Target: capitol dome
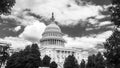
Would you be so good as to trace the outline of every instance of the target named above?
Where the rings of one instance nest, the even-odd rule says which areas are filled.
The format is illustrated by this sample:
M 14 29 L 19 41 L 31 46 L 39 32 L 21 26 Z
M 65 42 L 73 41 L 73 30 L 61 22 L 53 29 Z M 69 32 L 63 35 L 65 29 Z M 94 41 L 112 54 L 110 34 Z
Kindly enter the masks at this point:
M 58 32 L 62 33 L 61 32 L 61 30 L 59 26 L 54 23 L 56 22 L 53 22 L 47 26 L 45 30 L 45 32 L 53 31 Z
M 63 38 L 63 33 L 61 31 L 60 27 L 56 24 L 54 20 L 55 20 L 53 14 L 51 20 L 53 21 L 47 26 L 43 34 L 42 35 L 42 39 L 40 39 L 41 46 L 53 46 L 51 45 L 56 46 L 64 46 L 65 40 Z

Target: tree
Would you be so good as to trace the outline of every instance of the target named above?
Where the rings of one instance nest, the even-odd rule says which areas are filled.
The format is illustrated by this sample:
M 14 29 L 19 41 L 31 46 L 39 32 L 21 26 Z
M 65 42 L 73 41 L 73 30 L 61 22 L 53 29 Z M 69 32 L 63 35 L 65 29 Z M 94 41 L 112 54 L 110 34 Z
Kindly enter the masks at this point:
M 112 68 L 119 68 L 120 66 L 120 51 L 119 53 L 120 47 L 120 34 L 119 36 L 120 32 L 119 33 L 118 29 L 120 26 L 120 0 L 111 0 L 112 4 L 111 8 L 110 6 L 111 16 L 111 20 L 114 24 L 116 27 L 114 30 L 113 34 L 108 38 L 104 44 L 104 48 L 107 50 L 104 52 L 104 55 L 106 59 L 107 67 Z
M 19 52 L 17 52 L 12 55 L 7 62 L 7 63 L 5 68 L 38 68 L 40 66 L 41 62 L 40 56 L 40 52 L 39 52 L 37 44 L 32 44 L 32 46 L 28 46 L 23 50 Z M 38 55 L 38 53 L 39 53 L 39 54 Z
M 5 68 L 19 68 L 24 66 L 25 64 L 22 62 L 26 59 L 23 59 L 22 52 L 24 51 L 19 51 L 21 52 L 15 52 L 14 55 L 13 53 L 11 57 L 10 55 L 10 58 L 8 60 Z
M 32 54 L 36 54 L 36 56 L 40 57 L 40 55 L 39 48 L 37 44 L 32 44 L 31 48 L 31 52 Z
M 85 60 L 83 58 L 80 64 L 80 68 L 85 68 L 86 67 Z
M 40 53 L 39 48 L 37 44 L 32 44 L 31 49 L 31 54 L 35 55 L 34 56 L 34 58 L 36 58 L 35 64 L 36 62 L 37 67 L 40 66 L 42 61 L 41 62 L 40 55 L 41 57 Z
M 111 12 L 111 20 L 118 28 L 120 25 L 120 0 L 111 0 L 112 2 L 112 6 L 109 8 Z
M 8 46 L 10 45 L 5 45 L 7 46 L 0 46 L 1 50 L 0 48 L 0 56 L 1 54 L 0 59 L 0 68 L 1 68 L 1 66 L 5 64 L 5 63 L 8 59 L 9 57 L 9 53 L 7 52 L 10 47 Z
M 106 41 L 104 44 L 104 48 L 107 50 L 104 52 L 104 56 L 105 56 L 108 67 L 119 68 L 120 66 L 120 31 L 119 31 L 116 29 L 113 33 Z
M 56 62 L 54 61 L 50 63 L 50 68 L 57 68 L 58 66 Z
M 88 61 L 86 65 L 86 68 L 105 68 L 105 60 L 102 54 L 100 53 L 102 52 L 98 52 L 97 55 L 94 55 L 94 54 L 90 56 L 88 56 Z
M 88 56 L 88 61 L 86 65 L 86 68 L 95 68 L 95 55 L 94 54 L 90 56 Z
M 42 66 L 45 67 L 49 67 L 51 58 L 49 56 L 45 55 L 42 61 Z
M 98 52 L 95 59 L 95 68 L 105 68 L 105 61 L 102 54 L 100 53 L 102 52 Z
M 64 66 L 63 64 L 64 68 L 79 68 L 78 62 L 77 61 L 75 57 L 73 56 L 75 55 L 70 55 L 65 59 Z
M 3 14 L 9 14 L 11 12 L 11 8 L 15 5 L 15 0 L 0 0 L 0 15 Z

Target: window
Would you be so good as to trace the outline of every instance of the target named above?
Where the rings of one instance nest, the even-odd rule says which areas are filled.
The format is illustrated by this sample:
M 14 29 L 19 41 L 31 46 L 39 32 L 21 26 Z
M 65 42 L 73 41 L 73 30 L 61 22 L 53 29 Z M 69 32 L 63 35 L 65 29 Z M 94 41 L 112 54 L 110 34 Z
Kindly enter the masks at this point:
M 61 51 L 57 50 L 57 54 L 58 53 Z
M 67 53 L 67 51 L 64 52 Z
M 73 55 L 75 52 L 72 52 Z
M 67 52 L 70 53 L 70 51 Z
M 61 52 L 64 53 L 64 51 Z

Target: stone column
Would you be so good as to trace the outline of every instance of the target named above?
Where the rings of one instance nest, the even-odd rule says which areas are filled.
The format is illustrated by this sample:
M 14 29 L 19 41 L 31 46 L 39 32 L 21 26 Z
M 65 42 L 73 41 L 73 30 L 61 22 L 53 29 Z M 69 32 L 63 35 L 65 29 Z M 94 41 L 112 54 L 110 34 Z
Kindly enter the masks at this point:
M 58 45 L 60 45 L 60 41 L 58 39 Z
M 55 39 L 53 39 L 53 43 L 55 46 Z
M 45 45 L 48 45 L 48 40 L 46 40 Z
M 57 45 L 57 40 L 55 40 L 55 44 Z
M 48 39 L 47 41 L 47 45 L 48 45 L 50 41 Z
M 57 44 L 59 45 L 59 40 L 57 40 Z
M 54 43 L 54 38 L 53 40 L 53 45 Z
M 57 40 L 56 41 L 56 45 L 58 45 Z
M 54 38 L 52 43 L 53 45 L 54 43 Z
M 55 46 L 56 44 L 56 38 L 55 40 Z
M 51 43 L 53 46 L 53 39 L 51 39 Z
M 46 42 L 48 41 L 45 40 L 43 45 L 46 45 Z
M 62 42 L 60 40 L 60 45 L 62 45 Z
M 59 46 L 61 44 L 59 39 Z
M 55 39 L 52 41 L 54 41 L 53 43 L 55 46 Z

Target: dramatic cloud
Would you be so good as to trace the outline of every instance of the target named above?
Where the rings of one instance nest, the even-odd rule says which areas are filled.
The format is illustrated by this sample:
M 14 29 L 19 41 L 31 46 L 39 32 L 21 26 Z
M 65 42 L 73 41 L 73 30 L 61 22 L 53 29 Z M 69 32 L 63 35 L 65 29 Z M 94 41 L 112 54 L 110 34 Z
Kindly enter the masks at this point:
M 23 32 L 23 33 L 20 34 L 20 38 L 21 37 L 28 40 L 33 42 L 38 41 L 39 41 L 42 36 L 43 31 L 45 30 L 46 26 L 45 24 L 40 22 L 36 20 L 35 22 L 34 20 L 34 23 L 26 27 L 25 28 Z
M 101 5 L 107 5 L 111 4 L 111 0 L 81 0 L 84 1 L 91 2 L 92 4 Z
M 104 11 L 104 7 L 103 9 L 104 6 L 95 5 L 89 4 L 87 4 L 83 6 L 81 5 L 81 6 L 76 4 L 74 0 L 36 0 L 32 1 L 28 0 L 24 1 L 25 0 L 17 0 L 16 3 L 17 1 L 15 8 L 16 9 L 18 9 L 19 10 L 28 8 L 31 9 L 32 12 L 36 14 L 41 15 L 47 18 L 50 18 L 51 17 L 51 13 L 54 12 L 55 14 L 56 22 L 57 20 L 59 24 L 64 25 L 75 25 L 79 23 L 83 23 L 81 22 L 78 21 L 80 20 L 84 21 L 87 20 L 87 18 L 92 17 L 96 17 L 100 15 L 101 15 L 101 11 Z M 81 3 L 83 2 L 80 0 Z
M 21 38 L 15 37 L 5 37 L 4 39 L 0 39 L 1 43 L 2 41 L 5 42 L 10 43 L 12 48 L 14 49 L 19 48 L 25 48 L 25 46 L 32 44 L 31 42 Z
M 7 36 L 11 36 L 16 37 L 17 36 L 23 31 L 24 27 L 19 25 L 20 22 L 15 19 L 8 16 L 8 17 L 5 16 L 3 17 L 4 16 L 0 17 L 0 38 L 3 38 Z
M 77 37 L 73 38 L 66 35 L 65 37 L 64 35 L 65 40 L 67 41 L 66 46 L 67 47 L 79 47 L 77 48 L 87 49 L 94 48 L 98 45 L 96 44 L 101 44 L 106 41 L 106 40 L 112 33 L 112 31 L 107 31 L 98 35 L 94 35 L 90 37 Z
M 0 29 L 1 27 L 0 34 L 1 41 L 5 41 L 11 43 L 13 48 L 22 48 L 34 42 L 39 42 L 39 41 L 42 36 L 42 34 L 47 25 L 50 23 L 49 20 L 51 17 L 51 13 L 54 12 L 56 20 L 62 31 L 65 34 L 64 39 L 67 41 L 66 46 L 67 47 L 77 47 L 81 49 L 81 50 L 84 49 L 81 55 L 84 55 L 85 57 L 89 55 L 87 54 L 92 54 L 96 52 L 97 51 L 103 51 L 102 45 L 101 45 L 111 34 L 112 24 L 110 21 L 110 17 L 108 12 L 107 9 L 110 5 L 109 6 L 108 0 L 66 0 L 16 0 L 16 4 L 14 7 L 11 15 L 7 16 L 2 15 L 0 19 Z

